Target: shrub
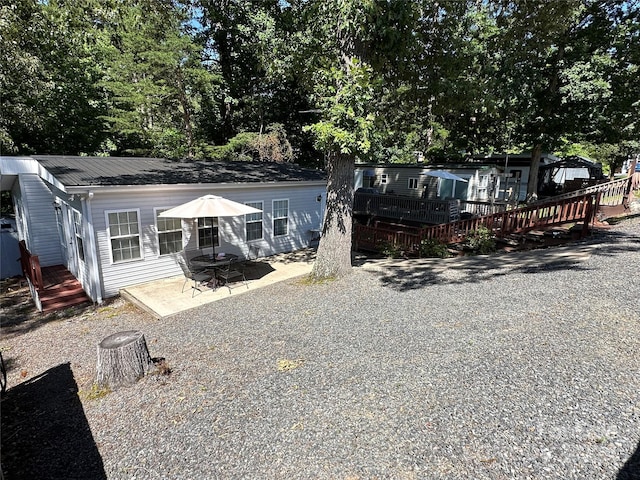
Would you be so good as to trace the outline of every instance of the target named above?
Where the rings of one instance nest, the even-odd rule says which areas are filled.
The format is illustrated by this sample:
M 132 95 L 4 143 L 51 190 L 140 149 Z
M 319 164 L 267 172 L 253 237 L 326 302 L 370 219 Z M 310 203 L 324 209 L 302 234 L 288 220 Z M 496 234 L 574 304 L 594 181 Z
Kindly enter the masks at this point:
M 474 253 L 483 254 L 487 254 L 496 251 L 496 241 L 491 231 L 486 227 L 483 226 L 473 231 L 468 234 L 465 240 L 465 246 Z
M 420 248 L 420 257 L 442 258 L 446 258 L 450 256 L 450 254 L 447 245 L 436 240 L 432 239 L 426 239 L 421 241 Z
M 252 161 L 261 161 L 283 163 L 293 161 L 293 150 L 287 138 L 286 132 L 283 126 L 279 124 L 272 124 L 267 127 L 264 133 L 250 132 L 243 132 L 239 133 L 229 140 L 227 144 L 223 145 L 206 147 L 205 154 L 213 160 Z
M 389 242 L 384 242 L 380 244 L 379 250 L 382 254 L 389 258 L 397 258 L 401 256 L 402 252 L 402 247 L 397 244 Z

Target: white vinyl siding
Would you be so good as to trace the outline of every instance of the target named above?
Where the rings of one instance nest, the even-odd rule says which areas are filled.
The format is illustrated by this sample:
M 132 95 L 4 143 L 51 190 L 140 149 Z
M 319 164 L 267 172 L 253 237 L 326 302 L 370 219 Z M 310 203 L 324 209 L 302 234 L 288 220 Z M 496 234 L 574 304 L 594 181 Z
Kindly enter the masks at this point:
M 283 236 L 288 235 L 289 207 L 289 201 L 290 200 L 286 199 L 273 200 L 273 233 L 274 237 Z
M 167 209 L 155 209 L 157 233 L 157 235 L 159 250 L 159 255 L 165 255 L 178 252 L 182 249 L 183 245 L 182 228 L 182 220 L 179 218 L 173 218 L 159 217 L 158 215 Z
M 21 195 L 18 200 L 20 212 L 18 212 L 19 230 L 32 254 L 38 255 L 41 267 L 64 264 L 58 235 L 57 224 L 53 203 L 55 199 L 46 185 L 36 174 L 19 175 Z
M 111 258 L 113 263 L 116 263 L 133 260 L 137 260 L 142 258 L 142 253 L 141 249 L 142 241 L 140 233 L 141 232 L 139 216 L 139 210 L 135 210 L 106 212 L 111 250 Z
M 171 204 L 167 204 L 167 192 L 157 191 L 125 195 L 113 193 L 96 193 L 91 202 L 95 232 L 99 248 L 99 262 L 103 285 L 103 297 L 108 298 L 118 294 L 121 289 L 127 286 L 183 274 L 174 257 L 178 254 L 159 255 L 156 226 L 156 210 L 160 204 L 168 208 L 187 202 L 202 195 L 202 190 L 186 188 L 171 194 Z M 310 236 L 309 231 L 321 224 L 322 204 L 316 201 L 317 194 L 325 192 L 325 185 L 300 182 L 300 185 L 243 186 L 218 192 L 222 196 L 241 203 L 261 203 L 264 207 L 262 216 L 263 239 L 250 241 L 251 245 L 257 245 L 266 256 L 296 250 L 308 246 Z M 105 211 L 124 211 L 133 210 L 132 206 L 138 209 L 141 232 L 143 260 L 111 263 L 109 230 Z M 249 245 L 245 238 L 246 232 L 245 216 L 219 218 L 219 246 L 216 251 L 247 256 Z M 287 198 L 289 205 L 288 235 L 283 236 L 273 236 L 272 208 L 273 200 Z M 198 248 L 198 231 L 196 219 L 182 220 L 183 249 L 190 250 Z
M 245 227 L 246 241 L 254 241 L 263 239 L 263 212 L 256 213 L 245 215 Z M 262 210 L 263 210 L 263 202 L 247 202 L 246 205 Z

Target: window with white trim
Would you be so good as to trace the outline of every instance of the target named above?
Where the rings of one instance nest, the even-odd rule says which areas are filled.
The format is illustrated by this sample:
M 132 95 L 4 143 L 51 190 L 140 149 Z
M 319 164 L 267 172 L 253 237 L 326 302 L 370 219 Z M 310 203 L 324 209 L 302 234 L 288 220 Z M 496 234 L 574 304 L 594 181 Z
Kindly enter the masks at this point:
M 489 175 L 483 175 L 479 177 L 479 182 L 477 188 L 477 200 L 484 200 L 488 198 Z
M 284 236 L 288 234 L 289 199 L 285 199 L 283 200 L 273 200 L 273 236 Z
M 78 258 L 83 261 L 85 260 L 85 256 L 83 242 L 82 216 L 80 212 L 74 209 L 73 212 L 74 232 L 76 243 Z
M 246 241 L 259 240 L 263 238 L 263 216 L 262 211 L 257 213 L 249 214 L 245 215 Z M 263 202 L 247 202 L 246 205 L 256 208 L 263 211 Z
M 381 174 L 380 179 L 380 184 L 387 184 L 388 178 L 388 174 L 384 173 L 386 174 Z
M 198 248 L 219 247 L 219 235 L 218 217 L 202 217 L 197 219 L 198 231 Z
M 418 187 L 418 178 L 409 178 L 408 181 L 408 188 L 411 189 L 417 189 Z
M 161 217 L 158 215 L 168 209 L 156 209 L 155 212 L 156 216 L 157 236 L 159 248 L 159 255 L 165 255 L 175 253 L 181 251 L 183 246 L 182 243 L 182 222 L 180 218 Z
M 114 263 L 138 259 L 142 258 L 141 253 L 141 240 L 139 218 L 139 210 L 132 210 L 130 211 L 125 211 L 107 212 L 107 219 L 112 257 Z

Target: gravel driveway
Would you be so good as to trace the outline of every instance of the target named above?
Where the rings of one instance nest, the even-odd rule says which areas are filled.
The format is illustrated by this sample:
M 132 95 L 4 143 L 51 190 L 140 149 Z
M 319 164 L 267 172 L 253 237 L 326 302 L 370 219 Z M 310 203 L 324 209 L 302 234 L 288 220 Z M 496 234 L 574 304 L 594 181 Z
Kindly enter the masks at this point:
M 3 466 L 6 478 L 219 479 L 640 479 L 640 218 L 635 216 L 587 242 L 598 246 L 582 259 L 571 259 L 534 266 L 505 268 L 501 256 L 489 256 L 467 269 L 435 271 L 427 264 L 381 269 L 357 267 L 350 277 L 318 286 L 291 280 L 159 321 L 118 303 L 82 315 L 4 333 L 1 346 L 9 367 L 9 393 L 3 403 Z M 95 367 L 95 345 L 108 334 L 129 329 L 143 330 L 152 356 L 165 358 L 173 373 L 149 376 L 133 386 L 93 399 L 87 398 Z

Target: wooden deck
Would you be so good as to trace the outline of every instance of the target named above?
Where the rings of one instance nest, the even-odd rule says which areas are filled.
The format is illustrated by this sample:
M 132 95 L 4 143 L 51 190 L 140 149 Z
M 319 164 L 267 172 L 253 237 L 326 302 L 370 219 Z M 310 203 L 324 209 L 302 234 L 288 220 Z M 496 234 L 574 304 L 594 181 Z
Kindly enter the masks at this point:
M 409 221 L 430 224 L 436 224 L 445 223 L 459 219 L 459 200 L 429 200 L 386 194 L 371 194 L 356 192 L 354 196 L 353 213 L 402 221 Z
M 24 239 L 19 244 L 21 256 L 20 260 L 24 276 L 28 279 L 35 304 L 39 310 L 45 313 L 91 302 L 79 281 L 62 265 L 58 265 L 41 268 L 38 256 L 31 253 L 27 248 Z
M 519 235 L 536 230 L 542 230 L 569 223 L 582 225 L 581 237 L 588 233 L 589 224 L 595 220 L 626 212 L 628 208 L 629 196 L 634 188 L 640 188 L 640 180 L 637 185 L 633 183 L 633 177 L 626 178 L 600 184 L 546 199 L 517 208 L 508 209 L 504 204 L 492 203 L 489 208 L 479 202 L 461 202 L 461 211 L 472 212 L 477 216 L 472 218 L 455 221 L 449 220 L 417 230 L 404 225 L 380 224 L 366 225 L 358 224 L 354 225 L 353 235 L 354 249 L 377 251 L 384 245 L 395 245 L 407 251 L 415 251 L 423 240 L 429 239 L 448 244 L 463 242 L 469 233 L 485 226 L 498 238 L 504 238 L 513 234 Z M 447 212 L 448 208 L 443 206 L 442 211 Z M 419 209 L 425 208 L 417 204 Z
M 415 229 L 405 228 L 390 228 L 386 225 L 381 228 L 358 224 L 354 226 L 354 249 L 378 251 L 382 245 L 394 245 L 406 251 L 416 251 L 423 240 L 434 240 L 446 244 L 463 242 L 469 233 L 485 227 L 499 238 L 512 234 L 522 234 L 535 229 L 542 229 L 565 224 L 570 222 L 583 224 L 582 235 L 586 235 L 596 210 L 598 193 L 593 193 L 567 199 L 527 206 L 489 215 Z

